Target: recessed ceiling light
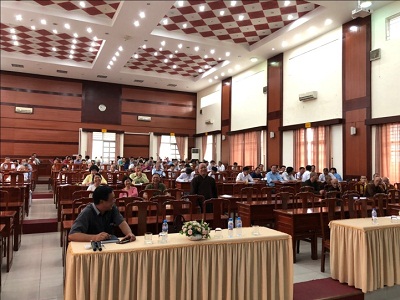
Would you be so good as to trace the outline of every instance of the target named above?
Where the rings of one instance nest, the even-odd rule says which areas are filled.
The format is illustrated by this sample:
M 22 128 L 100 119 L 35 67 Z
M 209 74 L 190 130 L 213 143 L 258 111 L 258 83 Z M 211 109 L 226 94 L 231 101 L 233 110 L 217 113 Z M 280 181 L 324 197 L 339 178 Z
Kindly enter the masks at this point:
M 64 26 L 66 29 L 70 29 L 70 25 L 67 23 L 65 23 Z
M 160 46 L 159 51 L 162 51 L 164 49 L 161 47 Z
M 211 83 L 212 81 L 212 79 L 207 80 Z
M 178 4 L 181 8 L 184 4 L 184 1 L 178 1 Z
M 72 59 L 73 59 L 73 55 L 69 55 L 69 58 Z
M 134 26 L 138 27 L 139 26 L 140 26 L 139 20 L 138 22 L 137 20 L 133 22 Z
M 232 69 L 228 69 L 228 73 L 232 73 Z
M 202 71 L 204 70 L 200 68 L 198 71 L 200 73 L 204 72 Z
M 209 65 L 204 65 L 206 66 L 203 68 L 208 69 L 211 67 Z
M 274 48 L 270 49 L 273 51 L 276 49 Z
M 236 65 L 235 68 L 237 70 L 238 70 L 242 67 L 240 65 Z
M 93 52 L 93 48 L 91 46 L 89 49 L 90 52 Z
M 281 47 L 285 47 L 289 44 L 285 41 L 283 41 L 281 45 L 283 46 Z
M 222 71 L 221 76 L 225 76 L 225 73 L 223 72 Z
M 114 65 L 114 62 L 111 60 L 109 63 L 111 66 Z
M 333 21 L 330 19 L 326 19 L 324 23 L 325 26 L 332 24 Z
M 230 56 L 230 52 L 226 52 L 225 54 L 228 58 Z
M 239 15 L 238 20 L 239 18 L 239 22 L 240 21 L 244 20 L 244 15 Z
M 145 13 L 144 12 L 140 12 L 139 14 L 140 18 L 145 18 Z
M 196 52 L 199 51 L 199 47 L 197 46 L 195 47 L 194 48 L 194 49 Z
M 181 26 L 184 28 L 187 28 L 187 23 L 185 23 Z
M 166 42 L 165 41 L 161 41 L 161 45 L 164 46 L 165 46 Z
M 40 19 L 42 20 L 40 21 L 42 25 L 46 25 L 47 23 L 48 22 L 44 19 Z
M 54 47 L 53 46 L 52 51 L 56 52 L 54 51 L 56 51 L 58 50 Z
M 204 56 L 205 59 L 209 57 L 208 56 L 207 54 L 205 55 Z
M 175 53 L 178 53 L 178 50 L 175 50 Z
M 36 28 L 33 24 L 31 27 L 32 30 L 35 30 Z
M 109 65 L 108 64 L 107 69 L 111 69 L 111 66 Z
M 219 14 L 221 15 L 219 16 L 222 16 L 226 13 L 225 12 L 223 9 L 222 12 L 221 10 Z
M 80 1 L 79 4 L 83 9 L 84 7 L 85 9 L 86 5 L 84 1 Z
M 72 41 L 73 44 L 76 44 L 77 42 L 76 38 L 75 40 L 74 38 Z
M 13 35 L 12 38 L 13 40 L 17 40 L 17 36 L 15 35 Z
M 118 50 L 122 52 L 123 51 L 123 47 L 121 46 L 119 46 Z
M 92 29 L 89 27 L 88 26 L 87 31 L 88 33 L 92 33 Z
M 93 39 L 95 41 L 99 40 L 98 39 L 97 36 L 94 36 Z
M 51 31 L 55 34 L 57 34 L 59 32 L 55 29 L 54 29 Z
M 214 79 L 217 80 L 218 78 L 218 76 L 214 76 Z
M 75 53 L 74 50 L 70 50 L 70 54 L 74 54 Z
M 14 44 L 16 46 L 20 45 L 19 44 L 19 42 L 18 41 L 14 41 L 13 45 Z
M 182 44 L 178 44 L 178 48 L 181 49 L 182 48 Z
M 285 1 L 284 4 L 284 6 L 289 6 L 290 5 L 290 1 Z
M 167 63 L 168 61 L 168 59 L 164 59 L 164 63 Z
M 253 57 L 249 60 L 252 62 L 256 62 L 259 60 L 255 57 Z
M 22 15 L 16 15 L 16 20 L 18 21 L 22 21 Z
M 96 43 L 95 42 L 91 42 L 91 46 L 94 47 L 96 46 Z
M 138 59 L 139 55 L 138 54 L 134 54 L 134 58 L 137 59 Z
M 72 45 L 71 46 L 72 49 L 76 49 L 76 47 L 74 44 Z
M 156 52 L 154 52 L 154 56 L 157 56 L 159 54 Z
M 178 67 L 175 65 L 173 65 L 173 69 L 176 69 Z
M 372 2 L 370 1 L 361 1 L 360 6 L 362 8 L 367 8 L 371 6 L 372 4 Z
M 16 30 L 13 28 L 11 28 L 10 31 L 10 33 L 15 34 Z
M 237 2 L 238 1 L 231 1 L 231 6 L 235 6 Z
M 116 61 L 116 57 L 114 55 L 112 58 L 112 61 Z
M 290 13 L 287 17 L 288 20 L 292 20 L 293 19 L 293 15 L 291 14 Z
M 173 58 L 173 54 L 171 54 L 170 53 L 169 58 Z
M 118 56 L 120 55 L 118 51 L 116 53 L 115 51 L 115 56 L 119 57 Z
M 72 35 L 76 38 L 79 36 L 77 35 L 79 34 L 75 33 Z
M 143 49 L 147 49 L 145 48 L 147 47 L 145 43 L 142 47 Z
M 212 54 L 216 53 L 215 52 L 215 49 L 211 49 L 210 52 Z
M 164 19 L 163 22 L 164 25 L 167 25 L 168 23 L 168 19 Z
M 199 8 L 202 13 L 205 9 L 205 6 L 203 5 L 202 4 Z

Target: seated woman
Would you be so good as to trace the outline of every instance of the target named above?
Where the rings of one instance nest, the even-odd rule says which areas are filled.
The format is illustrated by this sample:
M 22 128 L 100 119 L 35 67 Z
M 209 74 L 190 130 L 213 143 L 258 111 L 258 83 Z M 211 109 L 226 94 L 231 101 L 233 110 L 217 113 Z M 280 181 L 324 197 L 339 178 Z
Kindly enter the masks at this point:
M 125 187 L 122 189 L 128 192 L 128 197 L 138 197 L 138 191 L 136 187 L 132 186 L 132 182 L 130 178 L 128 178 L 124 181 Z
M 93 183 L 94 183 L 94 175 L 98 173 L 99 171 L 99 170 L 98 166 L 94 165 L 93 165 L 89 168 L 90 174 L 86 176 L 82 183 L 82 185 L 86 185 L 87 186 Z M 101 178 L 101 184 L 107 184 L 107 180 L 102 176 L 100 174 Z
M 99 173 L 98 173 L 94 175 L 94 182 L 89 185 L 87 189 L 87 191 L 95 191 L 96 188 L 101 185 L 102 177 Z
M 145 173 L 143 173 L 141 167 L 139 166 L 136 167 L 136 172 L 131 174 L 129 176 L 134 184 L 139 184 L 148 183 L 149 181 Z

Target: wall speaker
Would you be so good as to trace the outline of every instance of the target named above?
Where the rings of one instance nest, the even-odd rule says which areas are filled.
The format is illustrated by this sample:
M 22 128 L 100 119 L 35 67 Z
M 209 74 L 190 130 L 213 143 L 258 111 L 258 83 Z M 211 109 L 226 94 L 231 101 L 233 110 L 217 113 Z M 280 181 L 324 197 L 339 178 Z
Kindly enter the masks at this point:
M 370 61 L 377 60 L 381 58 L 381 49 L 379 48 L 377 49 L 371 50 L 370 53 Z
M 267 86 L 264 86 L 263 89 L 263 94 L 267 94 Z

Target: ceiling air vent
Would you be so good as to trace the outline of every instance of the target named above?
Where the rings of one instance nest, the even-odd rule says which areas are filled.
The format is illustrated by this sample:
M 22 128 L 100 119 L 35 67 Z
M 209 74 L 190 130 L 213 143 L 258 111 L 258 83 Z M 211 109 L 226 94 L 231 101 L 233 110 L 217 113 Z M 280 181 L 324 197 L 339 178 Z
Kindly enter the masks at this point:
M 145 81 L 143 80 L 135 80 L 132 82 L 137 83 L 142 83 Z
M 178 85 L 176 84 L 169 84 L 166 86 L 171 87 L 176 87 Z
M 104 75 L 103 75 L 97 75 L 97 78 L 103 78 L 104 79 L 108 77 Z
M 64 70 L 57 70 L 57 73 L 60 73 L 67 74 L 68 72 Z
M 20 68 L 24 68 L 24 65 L 16 64 L 12 64 L 12 67 Z

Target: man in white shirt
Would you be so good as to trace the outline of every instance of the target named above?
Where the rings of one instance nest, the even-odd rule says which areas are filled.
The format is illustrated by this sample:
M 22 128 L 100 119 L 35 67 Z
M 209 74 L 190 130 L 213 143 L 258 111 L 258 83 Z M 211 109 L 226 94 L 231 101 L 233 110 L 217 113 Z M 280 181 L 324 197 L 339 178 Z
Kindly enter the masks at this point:
M 178 182 L 191 182 L 194 177 L 194 171 L 190 168 L 186 168 L 185 172 L 181 173 L 179 177 L 175 180 Z
M 225 167 L 223 163 L 220 161 L 218 163 L 217 169 L 218 167 L 218 172 L 224 172 L 225 171 Z
M 243 183 L 254 182 L 253 178 L 251 177 L 249 173 L 249 169 L 248 167 L 244 167 L 242 172 L 238 174 L 236 179 L 236 183 Z
M 312 167 L 311 165 L 306 165 L 306 171 L 303 173 L 302 178 L 302 182 L 304 182 L 309 179 L 310 179 L 310 175 Z
M 335 179 L 335 177 L 331 172 L 330 174 L 328 168 L 324 168 L 323 171 L 323 173 L 319 175 L 318 181 L 321 182 L 325 182 L 327 176 L 331 177 L 331 179 Z
M 293 171 L 294 171 L 293 167 L 290 167 L 290 166 L 286 168 L 285 172 L 283 172 L 281 176 L 284 181 L 296 181 L 294 174 L 293 176 Z
M 211 160 L 207 167 L 207 171 L 210 172 L 212 171 L 212 167 L 216 166 L 216 164 L 215 160 Z

